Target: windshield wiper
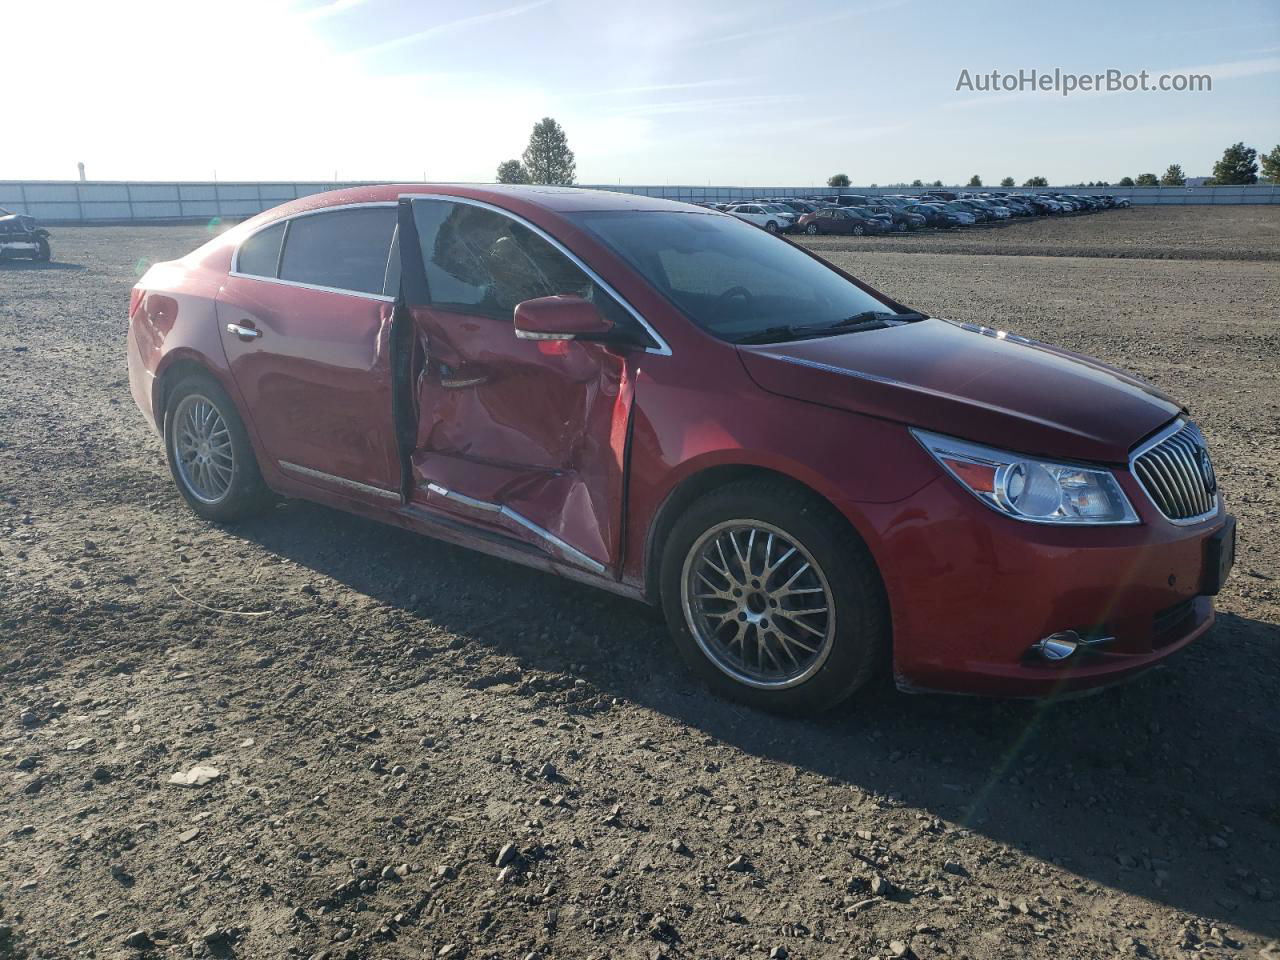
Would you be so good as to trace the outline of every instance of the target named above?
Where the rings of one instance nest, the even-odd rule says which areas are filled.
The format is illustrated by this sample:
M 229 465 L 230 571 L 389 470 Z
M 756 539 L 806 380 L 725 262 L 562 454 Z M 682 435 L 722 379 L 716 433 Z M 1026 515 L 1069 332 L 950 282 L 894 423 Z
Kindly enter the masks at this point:
M 853 327 L 876 321 L 882 321 L 886 327 L 894 322 L 908 322 L 926 319 L 925 315 L 912 311 L 901 313 L 895 313 L 891 311 L 872 310 L 859 313 L 830 325 L 833 328 Z
M 773 343 L 837 333 L 855 332 L 885 328 L 895 325 L 894 321 L 907 322 L 926 318 L 923 314 L 912 312 L 899 314 L 886 311 L 866 311 L 830 324 L 795 325 L 775 325 L 746 334 L 733 342 L 741 344 L 756 344 Z

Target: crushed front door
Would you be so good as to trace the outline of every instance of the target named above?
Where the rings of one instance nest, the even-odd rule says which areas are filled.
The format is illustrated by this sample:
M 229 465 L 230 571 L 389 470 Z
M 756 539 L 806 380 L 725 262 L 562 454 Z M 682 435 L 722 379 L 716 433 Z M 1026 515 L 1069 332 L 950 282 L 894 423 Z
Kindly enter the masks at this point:
M 574 294 L 592 299 L 605 313 L 623 309 L 578 266 L 538 232 L 494 208 L 462 199 L 403 199 L 399 216 L 403 310 L 411 324 L 399 339 L 407 369 L 401 376 L 410 395 L 403 435 L 412 438 L 408 457 L 414 501 L 530 543 L 562 562 L 602 574 L 614 574 L 620 559 L 624 466 L 632 399 L 633 370 L 625 354 L 598 342 L 517 339 L 512 310 L 520 301 L 557 294 Z

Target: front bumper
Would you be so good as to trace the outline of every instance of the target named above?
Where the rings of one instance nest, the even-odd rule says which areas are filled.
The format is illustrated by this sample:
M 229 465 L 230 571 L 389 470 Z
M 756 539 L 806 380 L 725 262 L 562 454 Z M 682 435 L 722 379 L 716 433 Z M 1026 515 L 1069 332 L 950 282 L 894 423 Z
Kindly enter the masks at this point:
M 871 525 L 864 533 L 884 577 L 892 615 L 895 677 L 900 688 L 1013 697 L 1040 697 L 1110 684 L 1147 669 L 1200 637 L 1213 622 L 1212 596 L 1222 576 L 1207 544 L 1230 521 L 1220 502 L 1215 516 L 1193 526 L 1179 527 L 1164 521 L 1129 474 L 1116 475 L 1143 521 L 1140 525 L 1080 528 L 1025 523 L 990 510 L 949 477 L 941 476 L 912 496 L 896 504 L 858 505 L 857 526 Z M 1056 663 L 1029 654 L 1032 645 L 1048 635 L 1071 630 L 1086 638 L 1113 638 Z

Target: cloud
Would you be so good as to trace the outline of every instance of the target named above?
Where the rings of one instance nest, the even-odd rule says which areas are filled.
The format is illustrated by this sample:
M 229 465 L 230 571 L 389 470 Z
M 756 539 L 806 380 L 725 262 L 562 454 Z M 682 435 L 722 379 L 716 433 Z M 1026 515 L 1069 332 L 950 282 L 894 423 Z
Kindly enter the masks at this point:
M 330 2 L 299 11 L 299 17 L 305 20 L 317 20 L 340 14 L 363 5 L 368 0 L 330 0 Z
M 705 98 L 638 104 L 617 109 L 615 113 L 624 115 L 643 116 L 719 111 L 751 107 L 773 106 L 784 103 L 790 103 L 803 99 L 797 95 L 746 95 L 737 97 Z
M 775 24 L 765 27 L 759 27 L 705 39 L 692 46 L 707 46 L 771 36 L 802 30 L 814 29 L 861 16 L 907 5 L 912 0 L 881 0 L 877 2 L 845 9 L 837 13 L 818 17 Z
M 461 18 L 434 25 L 425 29 L 353 51 L 350 56 L 359 56 L 383 52 L 428 39 L 469 29 L 484 24 L 517 16 L 549 5 L 552 0 L 535 0 L 527 3 Z

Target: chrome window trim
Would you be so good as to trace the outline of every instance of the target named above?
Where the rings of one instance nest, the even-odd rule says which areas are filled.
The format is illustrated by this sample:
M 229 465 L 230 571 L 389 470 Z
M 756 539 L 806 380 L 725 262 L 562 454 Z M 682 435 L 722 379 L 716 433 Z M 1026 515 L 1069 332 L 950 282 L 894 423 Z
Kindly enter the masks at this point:
M 400 502 L 403 498 L 399 492 L 348 479 L 282 460 L 276 463 L 285 470 L 307 478 L 335 484 L 362 493 Z
M 565 558 L 598 574 L 604 575 L 607 570 L 605 566 L 521 514 L 502 504 L 475 499 L 430 481 L 424 486 L 428 492 L 476 510 L 501 516 L 509 520 L 550 544 Z
M 288 224 L 305 217 L 346 210 L 370 208 L 395 208 L 399 204 L 394 201 L 371 201 L 356 203 L 349 203 L 317 208 L 277 218 L 256 228 L 238 242 L 233 253 L 231 267 L 227 275 L 237 277 L 321 292 L 336 293 L 382 302 L 394 303 L 397 297 L 315 284 L 239 272 L 238 267 L 241 247 L 259 233 L 284 222 L 286 227 L 277 261 L 277 274 L 282 263 L 284 250 L 288 237 Z M 393 228 L 392 238 L 396 234 Z
M 1187 427 L 1189 422 L 1181 415 L 1170 424 L 1134 449 L 1129 458 L 1128 465 L 1129 472 L 1151 505 L 1163 520 L 1175 526 L 1191 526 L 1215 518 L 1222 512 L 1223 502 L 1220 489 L 1215 489 L 1213 497 L 1213 505 L 1210 510 L 1199 515 L 1183 519 L 1176 519 L 1167 516 L 1155 499 L 1152 493 L 1140 479 L 1136 467 L 1137 461 L 1144 455 Z
M 533 232 L 564 255 L 619 303 L 643 328 L 658 346 L 645 348 L 643 352 L 663 356 L 672 356 L 672 351 L 667 342 L 634 307 L 595 271 L 561 242 L 536 225 L 518 214 L 495 204 L 471 198 L 430 193 L 401 193 L 398 199 L 411 201 L 416 199 L 445 201 L 469 205 L 492 211 L 515 221 Z

